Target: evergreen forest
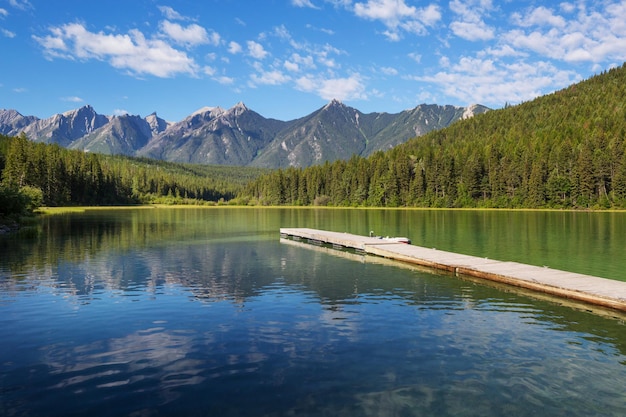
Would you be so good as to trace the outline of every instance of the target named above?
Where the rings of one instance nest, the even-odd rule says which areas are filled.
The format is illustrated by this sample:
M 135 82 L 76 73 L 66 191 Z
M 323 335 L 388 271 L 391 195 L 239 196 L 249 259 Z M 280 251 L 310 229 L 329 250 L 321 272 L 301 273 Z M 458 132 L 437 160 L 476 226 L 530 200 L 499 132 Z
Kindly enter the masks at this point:
M 365 159 L 358 157 L 303 169 L 293 168 L 271 171 L 249 184 L 241 198 L 265 205 L 326 205 L 339 206 L 488 208 L 546 208 L 587 209 L 626 208 L 626 67 L 622 65 L 567 88 L 522 104 L 485 113 L 411 140 L 386 152 L 379 152 Z
M 12 137 L 0 135 L 0 172 L 2 180 L 0 187 L 0 218 L 8 217 L 12 214 L 25 214 L 40 205 L 53 206 L 121 205 L 155 203 L 170 204 L 218 204 L 232 200 L 241 190 L 245 184 L 258 177 L 265 170 L 258 168 L 247 168 L 227 166 L 210 166 L 172 163 L 144 158 L 134 158 L 123 156 L 111 156 L 66 149 L 59 146 L 32 142 L 24 136 Z

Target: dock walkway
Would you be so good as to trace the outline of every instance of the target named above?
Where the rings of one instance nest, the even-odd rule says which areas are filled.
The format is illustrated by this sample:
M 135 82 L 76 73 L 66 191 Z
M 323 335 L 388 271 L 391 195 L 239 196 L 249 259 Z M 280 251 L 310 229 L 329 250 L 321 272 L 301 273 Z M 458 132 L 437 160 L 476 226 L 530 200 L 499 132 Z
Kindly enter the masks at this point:
M 305 228 L 280 228 L 281 238 L 289 238 L 297 240 L 306 240 L 310 243 L 321 243 L 353 249 L 369 254 L 395 260 L 447 271 L 457 274 L 485 279 L 603 307 L 626 312 L 626 282 L 514 262 L 501 261 L 393 242 L 378 238 L 344 233 Z

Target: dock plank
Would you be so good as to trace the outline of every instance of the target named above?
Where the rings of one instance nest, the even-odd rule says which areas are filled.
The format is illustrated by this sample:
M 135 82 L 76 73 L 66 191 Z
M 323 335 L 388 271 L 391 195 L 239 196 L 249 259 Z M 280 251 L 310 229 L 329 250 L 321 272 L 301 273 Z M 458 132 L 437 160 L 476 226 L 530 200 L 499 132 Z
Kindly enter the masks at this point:
M 459 275 L 465 275 L 490 280 L 600 306 L 626 312 L 626 282 L 619 281 L 588 275 L 507 261 L 502 261 L 411 245 L 387 241 L 380 238 L 306 228 L 280 228 L 280 236 L 293 237 L 360 250 L 368 254 L 436 269 L 449 271 Z

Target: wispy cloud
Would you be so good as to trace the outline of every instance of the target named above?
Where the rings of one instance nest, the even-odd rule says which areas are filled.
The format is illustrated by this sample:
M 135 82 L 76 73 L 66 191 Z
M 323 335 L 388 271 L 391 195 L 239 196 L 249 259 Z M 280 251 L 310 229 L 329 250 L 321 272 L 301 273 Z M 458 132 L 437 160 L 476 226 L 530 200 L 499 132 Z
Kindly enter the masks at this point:
M 404 32 L 420 35 L 426 35 L 428 27 L 432 26 L 440 20 L 442 16 L 439 6 L 432 4 L 422 8 L 407 5 L 404 0 L 369 0 L 365 3 L 356 3 L 353 7 L 353 11 L 357 16 L 365 19 L 381 21 L 388 29 L 382 33 L 390 40 L 395 41 L 400 40 Z
M 62 97 L 61 100 L 67 102 L 80 103 L 85 101 L 81 98 L 77 96 L 65 96 L 67 97 Z
M 383 74 L 391 76 L 395 76 L 398 75 L 398 70 L 392 67 L 381 67 L 381 69 L 380 69 Z
M 223 85 L 230 85 L 234 84 L 235 80 L 234 78 L 226 76 L 221 76 L 213 78 L 217 81 L 217 82 Z
M 167 6 L 157 6 L 158 8 L 165 17 L 170 20 L 188 20 L 188 19 L 180 14 L 171 7 Z
M 362 78 L 359 74 L 355 74 L 348 77 L 332 78 L 333 77 L 326 78 L 320 75 L 314 76 L 310 75 L 304 76 L 296 80 L 296 88 L 302 91 L 313 93 L 326 100 L 336 99 L 341 100 L 367 99 L 367 96 Z
M 174 23 L 167 20 L 160 22 L 160 28 L 162 32 L 176 43 L 191 46 L 205 44 L 210 44 L 215 46 L 219 45 L 221 38 L 219 34 L 214 31 L 210 33 L 202 27 L 196 24 L 192 24 L 184 27 L 177 23 Z
M 17 35 L 13 32 L 3 28 L 0 28 L 0 33 L 2 33 L 2 35 L 8 38 L 15 38 L 16 36 Z
M 32 10 L 33 8 L 32 4 L 27 0 L 8 0 L 8 3 L 13 7 L 20 10 Z
M 290 77 L 279 70 L 272 70 L 270 71 L 261 71 L 260 73 L 251 75 L 251 86 L 264 85 L 279 85 L 284 84 L 290 81 Z
M 313 4 L 311 0 L 291 0 L 292 5 L 296 6 L 297 7 L 301 7 L 317 9 L 318 7 Z

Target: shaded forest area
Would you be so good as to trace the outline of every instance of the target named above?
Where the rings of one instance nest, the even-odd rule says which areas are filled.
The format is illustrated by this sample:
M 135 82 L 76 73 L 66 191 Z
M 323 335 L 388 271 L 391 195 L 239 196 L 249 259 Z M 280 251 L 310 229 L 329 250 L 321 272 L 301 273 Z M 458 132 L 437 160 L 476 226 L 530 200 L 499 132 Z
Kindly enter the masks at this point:
M 4 190 L 41 190 L 41 204 L 49 206 L 96 205 L 121 205 L 147 203 L 182 204 L 216 203 L 232 200 L 245 184 L 262 174 L 263 169 L 222 166 L 210 166 L 179 164 L 142 158 L 103 155 L 66 149 L 59 146 L 32 142 L 24 136 L 10 137 L 0 135 L 0 171 Z
M 519 105 L 489 112 L 414 139 L 387 152 L 379 152 L 366 159 L 358 157 L 303 169 L 291 168 L 269 172 L 250 184 L 240 197 L 262 205 L 310 205 L 408 207 L 443 207 L 552 208 L 626 208 L 626 67 L 622 65 L 562 90 Z

